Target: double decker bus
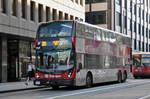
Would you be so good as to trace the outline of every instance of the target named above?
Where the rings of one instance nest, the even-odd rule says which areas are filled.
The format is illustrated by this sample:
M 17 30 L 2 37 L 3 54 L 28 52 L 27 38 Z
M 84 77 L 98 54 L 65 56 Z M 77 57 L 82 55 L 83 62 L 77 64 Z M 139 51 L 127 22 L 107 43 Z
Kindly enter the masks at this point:
M 34 85 L 40 86 L 43 85 L 49 85 L 53 88 L 57 88 L 60 86 L 85 86 L 90 87 L 96 83 L 112 81 L 125 82 L 129 71 L 130 52 L 131 46 L 131 39 L 127 36 L 122 34 L 122 35 L 116 32 L 101 28 L 84 22 L 74 21 L 52 21 L 54 22 L 41 23 L 37 32 L 36 43 L 36 64 L 37 70 L 35 76 Z
M 141 77 L 150 77 L 150 52 L 141 52 L 137 53 L 133 53 L 133 71 L 132 69 L 133 75 L 135 79 Z

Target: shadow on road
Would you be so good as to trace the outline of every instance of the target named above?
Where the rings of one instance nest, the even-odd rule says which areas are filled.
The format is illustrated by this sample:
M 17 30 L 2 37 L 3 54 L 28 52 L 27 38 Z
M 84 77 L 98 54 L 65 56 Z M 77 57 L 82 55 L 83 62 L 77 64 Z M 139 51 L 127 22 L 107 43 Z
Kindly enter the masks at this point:
M 50 87 L 46 87 L 48 88 L 41 90 L 44 91 L 74 91 L 75 90 L 88 89 L 84 86 L 77 86 L 71 87 L 61 86 L 61 87 L 57 89 L 53 89 Z M 112 82 L 108 82 L 95 84 L 91 87 L 93 88 L 96 87 L 105 86 L 109 85 L 118 84 L 118 82 L 114 81 Z

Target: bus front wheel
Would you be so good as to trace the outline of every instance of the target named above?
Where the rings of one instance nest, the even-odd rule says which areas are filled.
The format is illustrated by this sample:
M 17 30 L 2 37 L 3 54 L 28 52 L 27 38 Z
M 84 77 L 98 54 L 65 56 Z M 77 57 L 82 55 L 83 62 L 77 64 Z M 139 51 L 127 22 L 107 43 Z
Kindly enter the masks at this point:
M 86 78 L 86 87 L 88 88 L 92 87 L 92 75 L 90 74 L 88 74 Z
M 59 89 L 59 86 L 53 85 L 52 86 L 51 85 L 52 89 Z

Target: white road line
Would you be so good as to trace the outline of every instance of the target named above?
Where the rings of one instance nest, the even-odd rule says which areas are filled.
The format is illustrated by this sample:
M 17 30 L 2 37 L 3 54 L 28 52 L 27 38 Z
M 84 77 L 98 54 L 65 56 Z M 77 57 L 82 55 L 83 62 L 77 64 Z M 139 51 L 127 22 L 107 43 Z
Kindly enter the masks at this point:
M 150 95 L 145 96 L 138 99 L 145 99 L 150 97 Z
M 51 97 L 47 98 L 44 99 L 49 99 L 62 98 L 63 97 L 76 95 L 88 93 L 99 91 L 102 91 L 115 88 L 127 87 L 133 85 L 139 85 L 147 83 L 150 83 L 150 81 L 146 81 L 144 82 L 140 82 L 132 84 L 123 84 L 119 85 L 121 84 L 117 85 L 113 85 L 105 88 L 101 88 L 100 86 L 100 89 L 91 90 L 87 91 L 78 92 L 64 95 Z M 144 99 L 146 98 L 142 98 L 140 99 Z

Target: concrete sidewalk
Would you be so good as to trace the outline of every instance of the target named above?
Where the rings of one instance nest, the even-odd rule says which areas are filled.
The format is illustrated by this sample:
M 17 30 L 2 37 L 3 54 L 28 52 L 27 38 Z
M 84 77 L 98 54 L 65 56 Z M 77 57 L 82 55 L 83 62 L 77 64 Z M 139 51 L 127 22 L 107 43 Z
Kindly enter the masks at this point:
M 134 79 L 133 74 L 130 72 L 128 75 L 128 79 Z
M 9 92 L 23 90 L 35 89 L 40 88 L 45 88 L 40 86 L 35 86 L 33 85 L 33 81 L 29 81 L 27 86 L 25 83 L 27 82 L 23 81 L 19 81 L 21 82 L 10 82 L 4 83 L 0 83 L 0 93 Z

